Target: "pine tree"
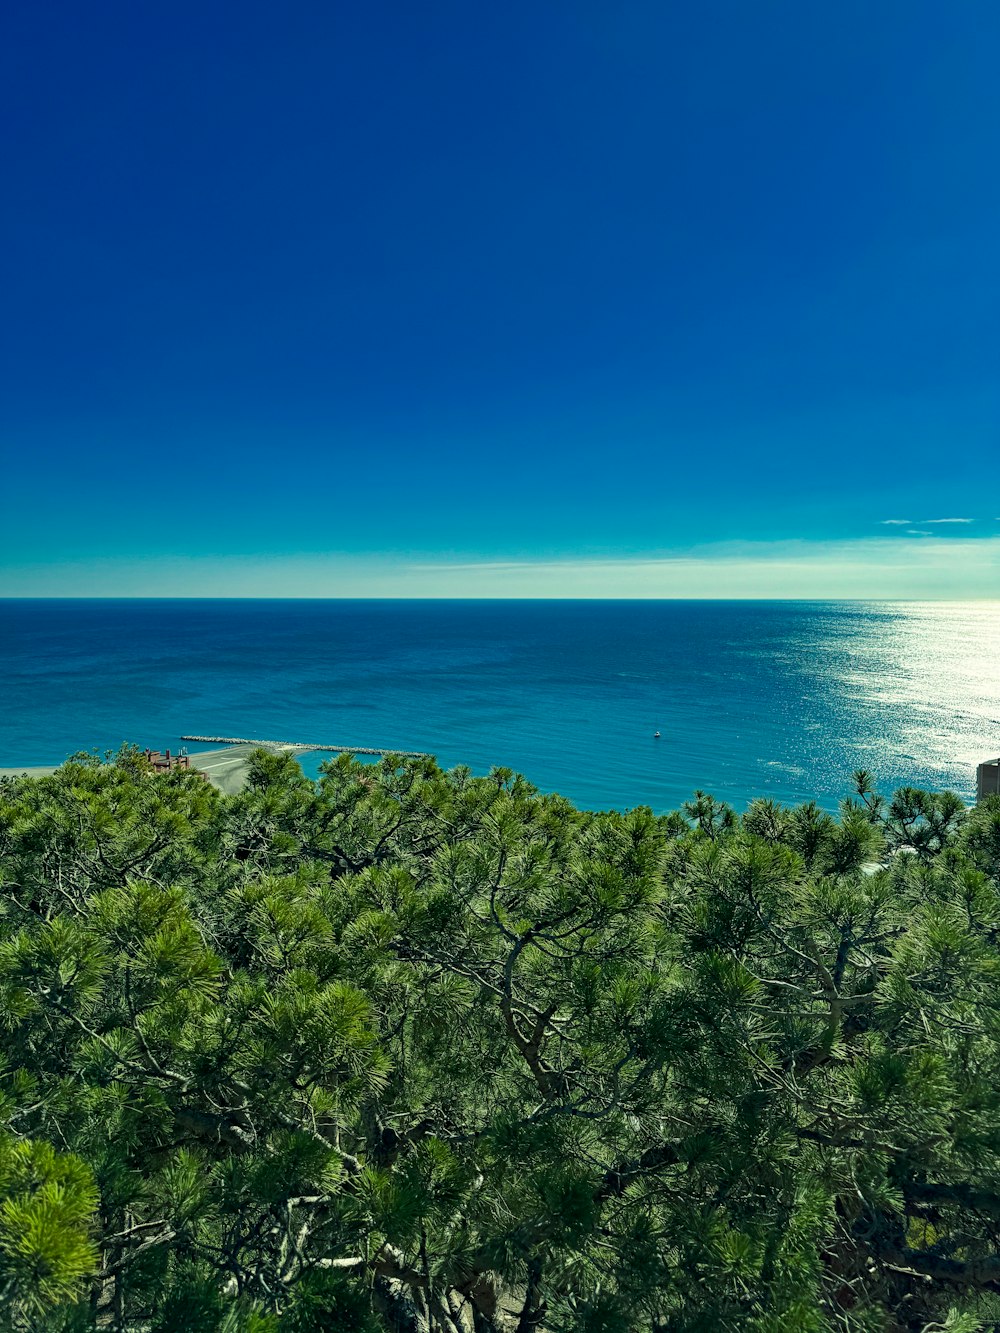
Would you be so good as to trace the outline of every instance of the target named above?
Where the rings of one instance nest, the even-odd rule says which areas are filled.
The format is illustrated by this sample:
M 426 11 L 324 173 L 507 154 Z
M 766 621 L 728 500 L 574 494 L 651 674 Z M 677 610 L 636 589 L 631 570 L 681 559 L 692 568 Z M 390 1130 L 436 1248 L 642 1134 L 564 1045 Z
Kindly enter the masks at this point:
M 49 1333 L 161 1333 L 180 1328 L 215 1333 L 530 1333 L 695 1333 L 699 1331 L 986 1329 L 1000 1320 L 1000 1024 L 1000 798 L 967 811 L 955 796 L 905 790 L 883 800 L 866 773 L 838 816 L 756 800 L 742 816 L 700 792 L 682 814 L 584 813 L 502 768 L 481 779 L 422 760 L 332 761 L 314 783 L 289 759 L 256 754 L 244 793 L 224 798 L 191 773 L 152 774 L 134 749 L 107 763 L 78 757 L 49 778 L 6 780 L 0 788 L 0 995 L 5 1057 L 0 1073 L 0 1325 Z

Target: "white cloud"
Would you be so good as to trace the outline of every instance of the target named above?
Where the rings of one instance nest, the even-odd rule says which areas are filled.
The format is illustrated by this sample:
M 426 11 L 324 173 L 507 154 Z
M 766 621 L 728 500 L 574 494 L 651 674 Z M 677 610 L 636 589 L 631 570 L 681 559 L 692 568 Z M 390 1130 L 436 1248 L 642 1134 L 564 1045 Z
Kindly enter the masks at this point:
M 938 518 L 936 519 L 929 519 L 921 521 L 928 524 L 971 524 L 974 520 L 970 518 Z
M 907 529 L 907 535 L 915 535 L 927 537 L 935 535 L 929 531 L 921 529 Z
M 913 520 L 905 519 L 907 520 L 899 519 L 888 519 L 881 521 L 883 525 L 900 526 L 905 526 L 911 523 Z
M 728 542 L 614 558 L 491 559 L 468 556 L 452 559 L 415 552 L 407 556 L 344 553 L 104 560 L 6 569 L 0 580 L 0 596 L 122 596 L 297 597 L 641 598 L 962 599 L 1000 597 L 1000 536 L 978 539 L 932 535 L 907 544 L 876 537 L 838 541 Z

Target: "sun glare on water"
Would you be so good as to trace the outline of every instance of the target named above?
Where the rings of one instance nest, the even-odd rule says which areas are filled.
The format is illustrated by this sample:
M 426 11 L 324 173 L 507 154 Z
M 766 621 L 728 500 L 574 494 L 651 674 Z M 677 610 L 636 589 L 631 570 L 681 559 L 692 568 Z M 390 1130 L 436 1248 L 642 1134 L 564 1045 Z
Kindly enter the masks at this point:
M 942 781 L 966 787 L 976 765 L 1000 752 L 1000 603 L 994 602 L 880 604 L 839 613 L 856 619 L 850 634 L 832 633 L 817 645 L 818 658 L 825 659 L 829 688 L 841 694 L 841 706 L 874 714 L 868 727 L 873 769 L 894 769 L 893 759 L 919 755 L 922 767 L 940 773 Z

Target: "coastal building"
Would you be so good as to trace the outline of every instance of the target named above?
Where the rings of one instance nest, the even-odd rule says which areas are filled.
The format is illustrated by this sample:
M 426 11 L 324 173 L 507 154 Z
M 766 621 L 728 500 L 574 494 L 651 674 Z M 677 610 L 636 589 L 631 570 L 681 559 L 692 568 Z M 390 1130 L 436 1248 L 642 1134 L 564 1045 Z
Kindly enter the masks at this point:
M 185 750 L 178 754 L 172 755 L 170 749 L 166 750 L 165 755 L 157 750 L 145 749 L 143 754 L 155 772 L 167 772 L 175 768 L 190 769 L 190 758 Z
M 980 763 L 977 769 L 977 801 L 993 794 L 1000 794 L 1000 758 Z

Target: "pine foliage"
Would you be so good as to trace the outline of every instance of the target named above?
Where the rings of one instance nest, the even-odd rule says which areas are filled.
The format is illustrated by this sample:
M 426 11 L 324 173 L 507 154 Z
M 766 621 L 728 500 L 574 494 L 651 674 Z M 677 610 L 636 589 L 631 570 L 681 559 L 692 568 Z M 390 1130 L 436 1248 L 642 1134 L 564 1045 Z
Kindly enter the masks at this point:
M 1000 1327 L 1000 798 L 967 810 L 955 796 L 906 789 L 884 799 L 864 772 L 839 815 L 754 800 L 741 816 L 700 791 L 682 813 L 586 813 L 501 768 L 482 779 L 423 760 L 332 761 L 314 783 L 290 760 L 258 752 L 244 793 L 226 798 L 190 773 L 152 774 L 134 749 L 107 763 L 79 757 L 48 778 L 0 783 L 0 1327 L 44 1333 L 320 1333 L 624 1333 L 962 1331 Z

